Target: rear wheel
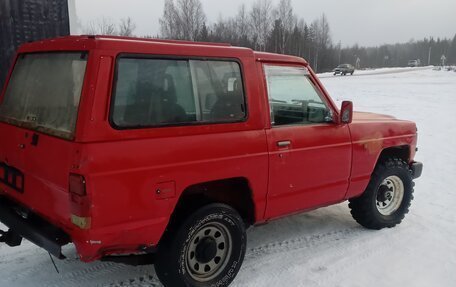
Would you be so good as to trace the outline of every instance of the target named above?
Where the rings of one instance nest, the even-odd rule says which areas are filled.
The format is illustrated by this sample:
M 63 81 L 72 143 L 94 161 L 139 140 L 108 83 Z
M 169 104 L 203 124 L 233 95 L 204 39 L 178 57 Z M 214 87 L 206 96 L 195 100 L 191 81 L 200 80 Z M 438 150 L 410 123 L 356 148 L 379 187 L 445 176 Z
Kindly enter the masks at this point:
M 393 227 L 401 222 L 409 210 L 410 205 L 413 198 L 413 184 L 411 173 L 407 163 L 397 158 L 393 158 L 378 164 L 373 173 L 369 184 L 362 196 L 349 200 L 349 206 L 353 217 L 358 223 L 367 228 L 372 229 L 381 229 L 387 227 Z
M 155 267 L 158 277 L 165 286 L 171 286 L 175 287 L 186 286 L 228 286 L 238 273 L 245 255 L 246 245 L 246 236 L 244 222 L 238 213 L 232 207 L 222 204 L 210 204 L 193 213 L 174 233 L 167 237 L 168 241 L 160 246 Z

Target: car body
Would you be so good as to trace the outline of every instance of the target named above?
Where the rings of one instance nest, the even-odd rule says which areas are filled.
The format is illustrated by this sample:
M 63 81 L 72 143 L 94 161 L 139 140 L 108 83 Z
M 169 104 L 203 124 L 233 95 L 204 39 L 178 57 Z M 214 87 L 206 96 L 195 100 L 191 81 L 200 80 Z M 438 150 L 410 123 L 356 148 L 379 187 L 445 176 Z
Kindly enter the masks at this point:
M 353 74 L 355 70 L 354 66 L 353 66 L 350 64 L 342 64 L 333 69 L 333 71 L 334 75 L 341 74 L 339 75 L 344 75 L 349 74 L 353 75 Z
M 408 62 L 408 66 L 411 67 L 417 67 L 421 65 L 421 61 L 418 59 L 414 60 L 409 60 Z
M 417 142 L 416 123 L 374 113 L 355 113 L 352 118 L 350 102 L 339 110 L 307 62 L 297 57 L 259 52 L 227 45 L 100 36 L 71 36 L 25 44 L 20 47 L 0 99 L 0 221 L 9 227 L 2 240 L 13 246 L 18 245 L 23 236 L 62 259 L 61 246 L 72 241 L 82 261 L 89 262 L 111 255 L 153 253 L 161 243 L 178 210 L 195 208 L 208 201 L 225 203 L 238 211 L 247 225 L 261 224 L 283 216 L 345 201 L 363 194 L 379 159 L 391 155 L 404 160 L 416 177 L 421 174 L 421 165 L 414 161 Z M 304 88 L 314 97 L 308 100 L 297 99 Z M 223 97 L 231 97 L 232 102 L 225 100 L 217 106 Z M 27 81 L 31 74 L 40 81 Z M 283 75 L 292 75 L 284 83 Z M 21 101 L 24 96 L 27 100 L 26 106 Z M 151 95 L 159 95 L 157 101 Z

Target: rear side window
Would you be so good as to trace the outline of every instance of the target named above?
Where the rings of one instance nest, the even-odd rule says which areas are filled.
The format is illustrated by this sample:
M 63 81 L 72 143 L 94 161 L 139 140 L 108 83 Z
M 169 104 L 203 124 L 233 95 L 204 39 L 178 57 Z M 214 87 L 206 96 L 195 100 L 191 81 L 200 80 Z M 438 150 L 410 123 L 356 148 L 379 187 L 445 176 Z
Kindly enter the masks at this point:
M 131 58 L 123 57 L 118 59 L 116 79 L 112 109 L 112 123 L 118 128 L 133 128 L 204 123 L 235 122 L 243 120 L 246 116 L 244 92 L 240 67 L 238 63 L 233 61 L 172 59 Z

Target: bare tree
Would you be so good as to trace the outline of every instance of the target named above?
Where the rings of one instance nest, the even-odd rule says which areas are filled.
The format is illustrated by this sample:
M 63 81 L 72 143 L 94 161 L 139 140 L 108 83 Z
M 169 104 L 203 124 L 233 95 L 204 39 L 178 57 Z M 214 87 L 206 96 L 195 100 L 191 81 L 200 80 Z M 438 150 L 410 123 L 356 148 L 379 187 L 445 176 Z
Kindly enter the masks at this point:
M 264 51 L 266 46 L 266 41 L 268 37 L 271 30 L 272 24 L 272 12 L 273 8 L 271 0 L 257 0 L 253 5 L 250 14 L 251 19 L 250 24 L 252 32 L 252 39 L 255 44 L 255 48 L 259 50 Z
M 120 20 L 119 29 L 119 35 L 122 36 L 132 36 L 135 29 L 136 29 L 136 25 L 129 16 Z
M 206 17 L 204 13 L 202 5 L 200 0 L 178 0 L 178 10 L 182 23 L 184 35 L 184 38 L 194 41 L 197 37 L 200 30 L 202 29 L 203 25 L 206 21 Z
M 89 22 L 87 26 L 85 26 L 83 30 L 85 34 L 94 35 L 98 34 L 101 35 L 117 35 L 116 25 L 114 21 L 110 18 L 107 18 L 103 17 L 103 18 L 93 21 Z
M 175 39 L 179 39 L 182 37 L 180 32 L 181 30 L 177 12 L 176 8 L 174 4 L 174 0 L 165 0 L 164 6 L 164 10 L 162 18 L 161 17 L 159 21 L 160 25 L 161 36 L 165 38 Z
M 297 18 L 294 14 L 292 5 L 290 0 L 281 0 L 274 12 L 275 19 L 280 21 L 280 30 L 278 34 L 279 39 L 278 40 L 278 53 L 285 53 L 285 49 L 288 41 L 293 31 L 293 30 L 297 23 Z
M 182 39 L 196 41 L 206 21 L 206 17 L 200 0 L 175 0 L 165 0 L 165 4 L 163 16 L 160 20 L 161 34 L 163 38 Z
M 317 20 L 317 31 L 316 35 L 317 45 L 318 45 L 320 49 L 324 49 L 328 47 L 331 43 L 331 39 L 329 23 L 325 14 L 321 14 L 323 15 Z
M 324 51 L 332 44 L 329 25 L 326 15 L 322 14 L 320 18 L 312 22 L 310 29 L 313 37 L 315 55 L 314 53 L 314 68 L 317 72 L 320 59 L 320 55 L 322 51 Z
M 246 42 L 249 39 L 250 35 L 250 21 L 248 13 L 245 4 L 242 4 L 239 8 L 238 12 L 235 18 L 236 28 L 236 34 L 238 35 L 242 42 Z

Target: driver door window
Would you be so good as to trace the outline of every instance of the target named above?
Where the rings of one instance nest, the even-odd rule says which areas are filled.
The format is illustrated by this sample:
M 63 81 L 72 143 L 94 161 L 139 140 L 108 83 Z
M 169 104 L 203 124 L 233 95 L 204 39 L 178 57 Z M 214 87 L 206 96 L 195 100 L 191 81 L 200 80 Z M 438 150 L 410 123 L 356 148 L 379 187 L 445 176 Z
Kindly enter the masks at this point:
M 271 121 L 273 126 L 290 125 L 298 124 L 303 125 L 332 122 L 330 109 L 321 96 L 317 88 L 309 77 L 307 70 L 303 67 L 276 66 L 264 65 L 267 83 L 270 107 L 271 115 Z

